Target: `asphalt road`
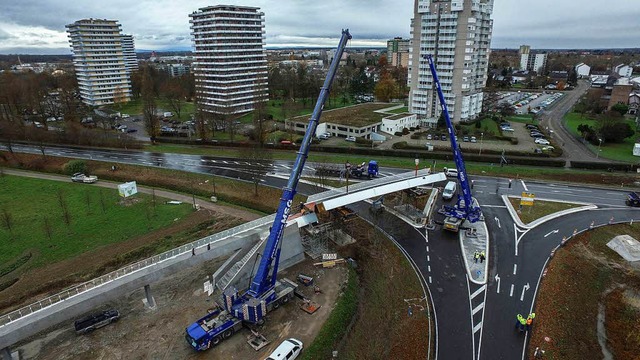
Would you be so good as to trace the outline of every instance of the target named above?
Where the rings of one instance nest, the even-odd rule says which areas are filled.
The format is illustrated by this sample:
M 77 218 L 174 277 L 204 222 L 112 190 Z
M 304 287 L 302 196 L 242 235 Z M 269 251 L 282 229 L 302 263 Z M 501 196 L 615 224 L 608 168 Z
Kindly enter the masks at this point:
M 556 142 L 562 144 L 563 152 L 562 157 L 568 161 L 609 161 L 599 158 L 597 159 L 595 154 L 587 148 L 567 130 L 563 123 L 563 116 L 570 111 L 573 106 L 589 88 L 589 82 L 585 80 L 579 80 L 577 86 L 574 90 L 565 92 L 565 96 L 559 99 L 557 103 L 549 110 L 542 112 L 540 119 L 540 125 L 553 131 Z

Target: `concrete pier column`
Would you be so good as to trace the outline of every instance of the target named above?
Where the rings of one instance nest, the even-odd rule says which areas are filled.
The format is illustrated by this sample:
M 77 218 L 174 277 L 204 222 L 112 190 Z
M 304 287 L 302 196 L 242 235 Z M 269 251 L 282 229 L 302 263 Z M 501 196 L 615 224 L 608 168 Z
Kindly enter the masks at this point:
M 145 292 L 145 299 L 143 299 L 143 303 L 149 308 L 151 309 L 155 309 L 156 305 L 155 301 L 153 297 L 150 289 L 150 285 L 146 285 L 144 286 Z
M 9 347 L 6 347 L 0 350 L 0 355 L 2 360 L 12 360 L 12 358 L 11 351 Z

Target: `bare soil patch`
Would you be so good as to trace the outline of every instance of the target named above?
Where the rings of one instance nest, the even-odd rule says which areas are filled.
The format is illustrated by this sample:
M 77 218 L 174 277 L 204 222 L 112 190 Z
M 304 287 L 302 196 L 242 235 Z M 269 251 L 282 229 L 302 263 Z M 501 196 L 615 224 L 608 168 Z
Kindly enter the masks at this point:
M 558 251 L 549 264 L 547 274 L 543 279 L 536 304 L 536 315 L 529 350 L 529 358 L 533 358 L 533 351 L 537 346 L 546 351 L 545 359 L 577 360 L 582 359 L 602 358 L 602 350 L 598 342 L 597 326 L 599 305 L 605 304 L 605 324 L 608 348 L 616 359 L 639 359 L 640 347 L 640 313 L 636 294 L 640 293 L 640 274 L 637 267 L 626 262 L 605 245 L 616 235 L 627 234 L 640 239 L 640 226 L 617 225 L 601 228 L 579 235 Z
M 153 311 L 145 309 L 141 300 L 144 296 L 143 290 L 136 291 L 121 300 L 107 305 L 116 308 L 123 314 L 118 322 L 84 336 L 76 336 L 71 322 L 51 330 L 45 335 L 37 336 L 17 347 L 27 359 L 191 359 L 211 358 L 224 359 L 265 359 L 285 338 L 294 337 L 300 339 L 306 345 L 310 344 L 333 308 L 341 287 L 347 276 L 345 264 L 332 269 L 317 269 L 309 259 L 281 273 L 292 280 L 300 272 L 314 276 L 316 284 L 322 289 L 322 294 L 313 294 L 313 287 L 299 289 L 322 306 L 315 314 L 309 315 L 298 308 L 298 301 L 293 301 L 270 313 L 267 322 L 260 330 L 272 343 L 257 352 L 246 343 L 247 329 L 243 330 L 216 347 L 197 354 L 184 339 L 185 327 L 203 315 L 214 301 L 204 293 L 202 287 L 203 279 L 220 265 L 224 259 L 219 259 L 195 268 L 183 271 L 150 286 L 159 307 Z

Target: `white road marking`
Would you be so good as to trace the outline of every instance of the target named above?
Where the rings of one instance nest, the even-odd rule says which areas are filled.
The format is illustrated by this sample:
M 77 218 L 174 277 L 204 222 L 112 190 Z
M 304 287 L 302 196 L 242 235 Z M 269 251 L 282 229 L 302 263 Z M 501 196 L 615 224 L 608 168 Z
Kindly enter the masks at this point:
M 498 295 L 500 292 L 500 282 L 501 280 L 497 273 L 494 278 L 497 282 L 497 289 L 496 291 Z
M 513 295 L 514 289 L 514 284 L 511 285 L 510 293 L 510 297 L 514 296 Z
M 481 205 L 481 207 L 492 208 L 507 208 L 507 206 L 503 205 Z
M 529 191 L 524 181 L 525 180 L 521 180 L 522 185 L 525 191 L 527 192 Z
M 514 264 L 513 271 L 513 275 L 516 275 L 517 271 L 517 264 Z
M 530 286 L 528 282 L 527 284 L 523 286 L 523 288 L 520 300 L 523 301 L 524 297 L 526 291 L 530 289 Z
M 428 267 L 428 272 L 431 272 L 431 269 L 429 264 Z
M 483 309 L 484 305 L 484 302 L 482 303 L 475 308 L 473 309 L 472 314 L 473 315 L 474 315 L 478 312 Z
M 429 252 L 429 246 L 426 246 L 426 251 Z
M 475 325 L 473 331 L 474 334 L 482 328 L 482 323 L 483 325 L 482 320 L 481 322 Z
M 551 235 L 552 234 L 558 233 L 559 231 L 560 230 L 556 229 L 551 231 L 545 235 L 544 236 L 545 238 Z
M 499 228 L 501 228 L 500 222 L 498 218 L 496 217 L 494 217 L 494 219 L 496 222 Z
M 432 283 L 432 277 L 430 276 L 428 277 L 429 283 Z
M 471 295 L 471 299 L 475 298 L 478 295 L 483 292 L 486 288 L 486 284 L 484 285 L 478 289 Z
M 427 255 L 427 261 L 430 262 L 430 257 L 431 256 Z

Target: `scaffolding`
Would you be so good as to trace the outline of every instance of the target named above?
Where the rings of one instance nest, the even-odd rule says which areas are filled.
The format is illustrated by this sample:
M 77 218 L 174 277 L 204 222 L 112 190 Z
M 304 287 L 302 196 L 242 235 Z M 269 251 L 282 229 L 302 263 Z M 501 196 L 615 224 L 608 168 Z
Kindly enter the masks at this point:
M 334 229 L 332 222 L 325 222 L 327 223 L 316 224 L 312 224 L 303 228 L 305 233 L 302 236 L 302 244 L 305 250 L 305 253 L 315 260 L 322 257 L 323 254 L 329 253 L 329 240 L 332 238 Z

